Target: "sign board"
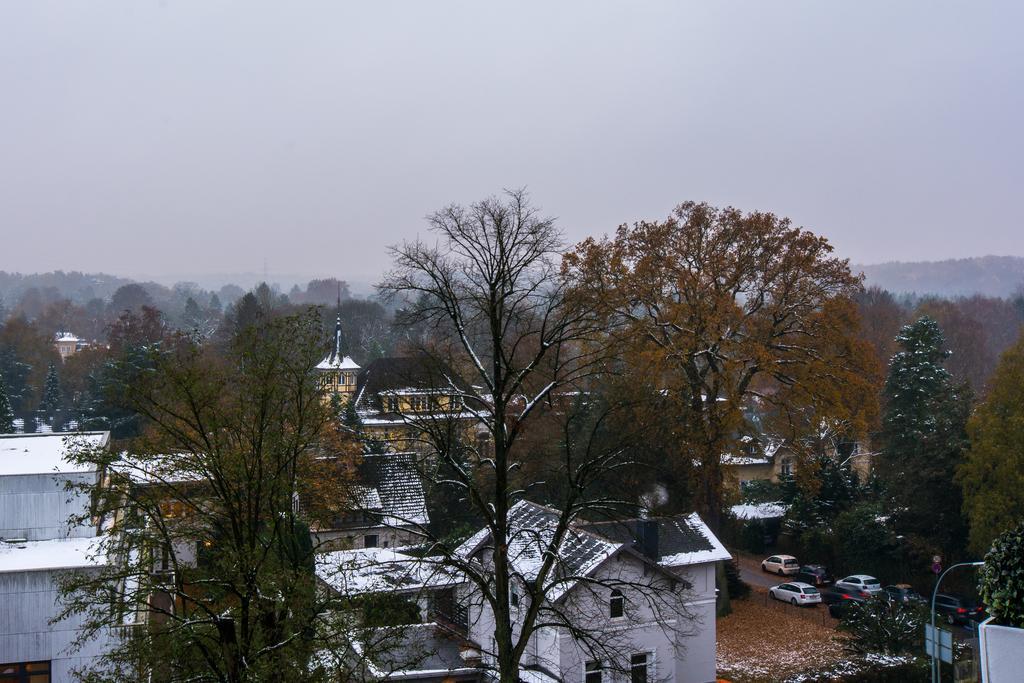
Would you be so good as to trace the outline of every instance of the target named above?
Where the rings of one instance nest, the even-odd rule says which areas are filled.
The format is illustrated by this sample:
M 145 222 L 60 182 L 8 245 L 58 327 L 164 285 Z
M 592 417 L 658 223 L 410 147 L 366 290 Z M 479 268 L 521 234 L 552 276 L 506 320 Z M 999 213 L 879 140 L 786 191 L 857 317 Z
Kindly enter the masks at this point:
M 953 643 L 952 632 L 938 627 L 933 627 L 929 624 L 925 624 L 925 649 L 928 656 L 939 659 L 944 662 L 952 664 L 953 660 Z

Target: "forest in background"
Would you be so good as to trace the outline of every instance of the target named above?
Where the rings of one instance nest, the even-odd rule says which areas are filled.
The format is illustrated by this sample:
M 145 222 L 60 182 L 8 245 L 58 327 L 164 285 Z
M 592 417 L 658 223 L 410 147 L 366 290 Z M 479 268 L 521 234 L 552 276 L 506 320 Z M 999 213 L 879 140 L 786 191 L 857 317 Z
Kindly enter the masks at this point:
M 1024 257 L 987 255 L 979 257 L 916 262 L 891 262 L 868 265 L 853 265 L 854 272 L 863 272 L 868 286 L 875 286 L 896 293 L 945 296 L 946 297 L 980 295 L 1003 297 L 1019 296 L 1024 286 Z
M 361 363 L 392 351 L 406 333 L 393 327 L 392 312 L 375 298 L 354 298 L 346 281 L 335 278 L 313 279 L 303 287 L 296 285 L 286 292 L 277 285 L 264 283 L 249 291 L 254 300 L 239 303 L 248 292 L 234 283 L 208 290 L 193 282 L 179 282 L 169 287 L 153 282 L 136 282 L 112 275 L 62 271 L 27 275 L 0 271 L 0 323 L 13 322 L 0 328 L 0 371 L 11 391 L 20 374 L 27 377 L 17 409 L 26 410 L 41 399 L 48 363 L 58 359 L 50 341 L 58 332 L 70 332 L 91 343 L 107 345 L 115 322 L 128 311 L 139 315 L 145 307 L 160 311 L 160 324 L 210 337 L 225 323 L 254 313 L 254 303 L 267 310 L 311 305 L 334 308 L 340 299 L 342 319 L 353 357 Z M 1007 256 L 942 262 L 854 267 L 866 271 L 866 288 L 857 301 L 861 319 L 861 336 L 872 345 L 883 368 L 895 352 L 895 337 L 901 326 L 927 313 L 942 326 L 951 355 L 946 365 L 957 382 L 966 382 L 978 395 L 983 393 L 1000 355 L 1017 339 L 1024 316 L 1024 260 Z M 999 281 L 1006 294 L 942 295 L 924 287 L 957 264 L 972 272 L 993 258 L 1005 262 L 1003 268 L 993 270 L 989 280 Z M 878 286 L 879 272 L 906 270 L 906 281 L 920 280 L 922 288 L 916 292 Z M 324 315 L 325 334 L 333 329 L 334 313 Z M 966 280 L 949 277 L 947 283 L 955 288 Z M 930 271 L 929 278 L 919 278 L 914 272 Z M 1018 277 L 1016 287 L 1008 286 L 1013 277 Z M 16 371 L 14 364 L 31 364 Z

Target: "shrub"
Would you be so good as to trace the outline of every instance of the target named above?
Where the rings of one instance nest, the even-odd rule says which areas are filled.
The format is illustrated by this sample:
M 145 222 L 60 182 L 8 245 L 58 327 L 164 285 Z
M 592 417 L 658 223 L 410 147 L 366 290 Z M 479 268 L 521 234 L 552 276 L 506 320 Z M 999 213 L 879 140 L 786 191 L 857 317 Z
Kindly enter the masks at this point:
M 980 573 L 979 592 L 984 603 L 996 622 L 1002 625 L 1024 628 L 1024 520 L 1013 529 L 1007 531 L 996 538 L 985 558 L 985 563 Z
M 924 625 L 927 621 L 927 611 L 921 606 L 891 602 L 883 597 L 874 597 L 864 602 L 853 605 L 838 626 L 839 630 L 850 635 L 843 643 L 847 649 L 858 654 L 895 655 L 918 652 L 923 642 Z
M 764 553 L 766 548 L 765 538 L 767 533 L 764 523 L 760 520 L 751 520 L 744 525 L 741 533 L 742 547 L 749 552 L 756 554 Z
M 724 565 L 726 579 L 729 596 L 732 598 L 741 599 L 747 598 L 750 594 L 751 590 L 750 586 L 742 580 L 739 567 L 738 561 L 735 557 L 730 561 L 726 561 Z

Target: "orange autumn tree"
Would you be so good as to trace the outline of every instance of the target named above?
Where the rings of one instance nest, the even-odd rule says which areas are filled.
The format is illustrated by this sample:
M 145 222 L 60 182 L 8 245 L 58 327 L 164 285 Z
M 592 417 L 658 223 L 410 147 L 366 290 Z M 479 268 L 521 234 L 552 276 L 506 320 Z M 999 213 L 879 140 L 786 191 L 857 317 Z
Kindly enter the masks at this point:
M 577 296 L 605 316 L 629 372 L 658 386 L 679 425 L 678 458 L 682 470 L 693 473 L 695 503 L 713 527 L 720 527 L 723 503 L 721 455 L 734 449 L 745 425 L 745 411 L 757 405 L 792 440 L 814 433 L 824 422 L 853 434 L 862 433 L 876 414 L 878 369 L 868 345 L 856 339 L 857 313 L 850 298 L 861 289 L 860 278 L 850 272 L 848 261 L 834 257 L 829 241 L 772 214 L 715 208 L 705 203 L 688 202 L 678 206 L 666 221 L 621 225 L 613 238 L 587 239 L 566 255 L 563 267 L 575 283 Z

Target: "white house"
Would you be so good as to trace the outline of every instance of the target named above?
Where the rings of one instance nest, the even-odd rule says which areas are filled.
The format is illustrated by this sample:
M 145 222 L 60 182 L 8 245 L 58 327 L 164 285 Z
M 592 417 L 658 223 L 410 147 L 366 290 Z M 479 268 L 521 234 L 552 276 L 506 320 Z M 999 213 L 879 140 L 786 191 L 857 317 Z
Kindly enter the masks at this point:
M 88 571 L 102 565 L 104 559 L 99 552 L 100 538 L 94 525 L 68 526 L 68 516 L 88 511 L 88 497 L 65 490 L 66 482 L 94 482 L 99 474 L 94 468 L 69 462 L 66 457 L 71 447 L 105 448 L 109 440 L 107 431 L 70 434 L 55 433 L 18 435 L 0 435 L 0 681 L 74 681 L 71 671 L 102 653 L 109 643 L 104 639 L 92 641 L 80 651 L 72 652 L 69 647 L 77 636 L 82 622 L 74 617 L 52 625 L 49 621 L 59 613 L 57 579 L 61 573 L 69 571 Z
M 530 637 L 521 661 L 520 679 L 528 683 L 563 681 L 601 683 L 616 680 L 704 683 L 715 680 L 715 564 L 731 556 L 696 515 L 573 525 L 558 550 L 558 568 L 545 592 L 540 621 L 547 623 Z M 479 596 L 477 587 L 435 557 L 421 557 L 393 550 L 335 552 L 321 557 L 316 571 L 327 589 L 348 597 L 385 593 L 404 597 L 416 606 L 418 643 L 422 646 L 425 633 L 436 646 L 425 665 L 410 651 L 402 666 L 377 677 L 392 680 L 489 680 L 494 668 L 494 619 L 488 603 Z M 535 579 L 559 516 L 554 510 L 522 500 L 511 509 L 509 554 L 514 576 L 510 600 L 515 614 L 524 615 L 530 606 L 526 585 Z M 486 572 L 491 557 L 489 533 L 483 529 L 461 545 L 456 554 Z M 388 648 L 388 661 L 393 664 L 403 660 L 396 648 Z

